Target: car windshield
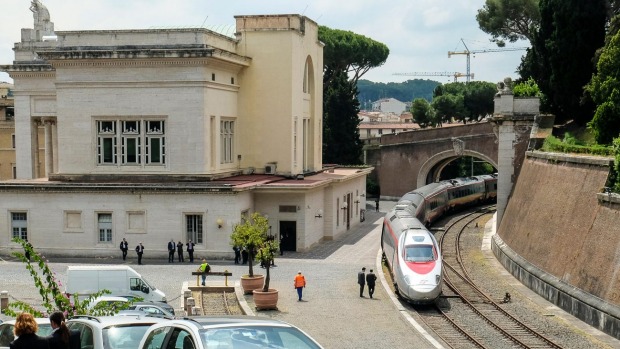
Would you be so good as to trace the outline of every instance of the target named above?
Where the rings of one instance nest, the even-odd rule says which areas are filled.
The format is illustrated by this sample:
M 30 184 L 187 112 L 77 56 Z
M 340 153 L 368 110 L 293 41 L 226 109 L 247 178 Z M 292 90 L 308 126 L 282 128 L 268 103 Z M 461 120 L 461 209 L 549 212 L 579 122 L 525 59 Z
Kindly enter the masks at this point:
M 0 347 L 9 347 L 11 342 L 15 339 L 13 331 L 15 325 L 11 324 L 4 324 L 0 326 Z M 39 324 L 37 334 L 42 337 L 48 336 L 52 331 L 51 324 Z
M 147 329 L 150 327 L 151 323 L 146 323 L 142 324 L 135 324 L 124 326 L 113 326 L 102 329 L 103 344 L 105 349 L 134 349 L 139 347 L 139 343 Z
M 264 348 L 286 348 L 309 349 L 321 349 L 316 343 L 302 332 L 297 329 L 289 327 L 246 326 L 241 327 L 226 327 L 206 329 L 201 330 L 201 339 L 205 348 L 241 348 L 245 349 Z
M 406 261 L 411 262 L 426 262 L 435 260 L 435 256 L 432 245 L 410 245 L 405 247 L 405 251 L 406 255 L 405 254 Z

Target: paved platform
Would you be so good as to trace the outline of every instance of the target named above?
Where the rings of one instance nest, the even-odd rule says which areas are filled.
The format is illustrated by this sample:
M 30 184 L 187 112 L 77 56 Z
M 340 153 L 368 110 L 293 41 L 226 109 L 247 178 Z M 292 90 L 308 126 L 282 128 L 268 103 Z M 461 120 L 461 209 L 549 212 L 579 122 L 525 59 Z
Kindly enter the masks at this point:
M 270 269 L 271 279 L 270 288 L 279 289 L 278 311 L 255 311 L 252 296 L 237 292 L 246 313 L 278 319 L 300 327 L 327 348 L 385 348 L 390 347 L 443 348 L 422 330 L 393 297 L 381 272 L 380 237 L 384 212 L 366 212 L 366 222 L 348 232 L 340 239 L 326 242 L 306 253 L 287 253 L 282 257 L 276 259 L 276 267 Z M 362 268 L 373 269 L 379 278 L 373 299 L 369 298 L 366 288 L 364 298 L 359 298 L 359 287 L 357 283 L 357 274 Z M 307 281 L 307 286 L 304 290 L 303 301 L 299 302 L 293 284 L 293 279 L 298 271 L 302 271 Z M 394 204 L 386 201 L 384 210 Z M 255 272 L 265 273 L 259 266 Z

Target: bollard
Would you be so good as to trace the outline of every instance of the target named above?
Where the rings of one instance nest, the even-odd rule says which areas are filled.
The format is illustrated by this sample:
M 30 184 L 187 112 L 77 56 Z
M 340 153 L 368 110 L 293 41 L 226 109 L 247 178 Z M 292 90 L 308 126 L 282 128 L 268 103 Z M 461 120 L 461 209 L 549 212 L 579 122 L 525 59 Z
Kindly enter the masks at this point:
M 187 300 L 185 310 L 187 315 L 191 315 L 192 313 L 192 309 L 195 305 L 195 299 L 192 297 L 188 297 Z
M 8 291 L 1 291 L 0 294 L 0 311 L 4 311 L 3 310 L 8 308 L 9 298 L 9 296 Z
M 192 313 L 190 314 L 195 315 L 202 315 L 202 309 L 199 307 L 193 307 L 192 309 Z
M 187 299 L 191 297 L 192 295 L 191 290 L 184 290 L 183 293 L 183 308 L 186 308 L 187 304 Z

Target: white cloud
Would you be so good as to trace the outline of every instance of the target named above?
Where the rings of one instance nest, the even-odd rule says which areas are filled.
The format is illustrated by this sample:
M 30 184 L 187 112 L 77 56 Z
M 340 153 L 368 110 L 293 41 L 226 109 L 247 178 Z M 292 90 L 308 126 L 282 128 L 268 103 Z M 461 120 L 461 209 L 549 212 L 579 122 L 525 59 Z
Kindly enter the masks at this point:
M 452 71 L 465 72 L 465 56 L 446 57 L 448 51 L 465 49 L 459 40 L 464 37 L 470 50 L 493 47 L 488 41 L 489 36 L 478 29 L 475 15 L 485 0 L 456 1 L 452 0 L 391 0 L 387 1 L 365 0 L 348 1 L 320 0 L 305 2 L 290 0 L 133 0 L 40 0 L 47 6 L 57 31 L 73 30 L 138 29 L 201 26 L 234 30 L 234 15 L 302 13 L 320 24 L 333 28 L 352 31 L 386 44 L 392 53 L 385 64 L 368 72 L 364 77 L 370 80 L 385 82 L 406 80 L 406 77 L 392 75 L 398 72 L 425 71 Z M 20 28 L 32 28 L 33 19 L 28 0 L 2 0 L 3 11 L 0 23 L 0 64 L 10 64 L 13 60 L 13 44 L 20 40 Z M 498 81 L 509 75 L 515 77 L 514 71 L 519 63 L 522 51 L 481 54 L 472 59 L 471 68 L 477 80 Z M 0 81 L 9 80 L 8 75 L 0 72 Z M 448 79 L 439 77 L 439 81 L 444 82 Z

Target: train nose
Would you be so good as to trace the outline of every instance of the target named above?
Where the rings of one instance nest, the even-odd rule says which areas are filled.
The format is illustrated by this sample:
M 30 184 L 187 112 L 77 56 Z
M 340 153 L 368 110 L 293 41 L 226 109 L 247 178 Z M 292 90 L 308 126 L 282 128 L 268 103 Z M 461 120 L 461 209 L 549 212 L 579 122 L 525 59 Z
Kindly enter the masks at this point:
M 441 292 L 441 286 L 433 284 L 420 284 L 418 285 L 409 285 L 407 292 L 410 299 L 416 300 L 418 302 L 431 302 L 438 298 Z

